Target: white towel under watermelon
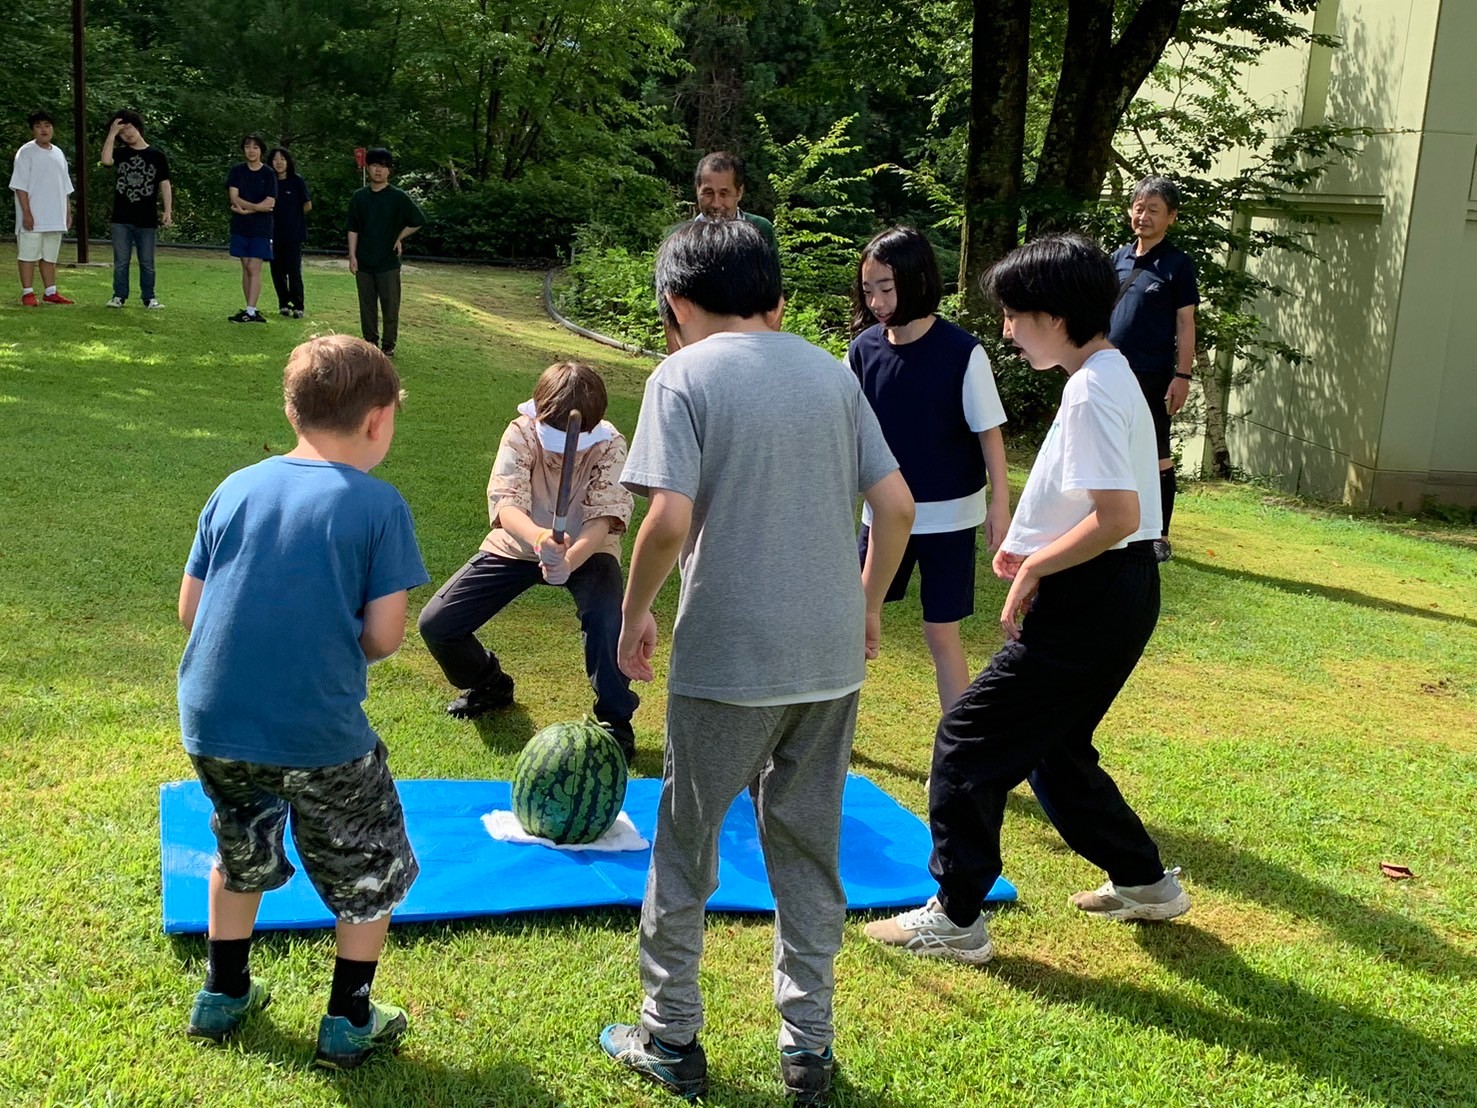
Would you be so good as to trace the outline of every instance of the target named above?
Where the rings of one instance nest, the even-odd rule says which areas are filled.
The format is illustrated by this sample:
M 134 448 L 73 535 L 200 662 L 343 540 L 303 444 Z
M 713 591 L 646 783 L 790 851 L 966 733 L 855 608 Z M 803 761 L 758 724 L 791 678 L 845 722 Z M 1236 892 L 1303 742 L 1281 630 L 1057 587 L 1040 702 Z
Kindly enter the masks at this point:
M 531 835 L 522 828 L 513 812 L 508 810 L 494 810 L 483 815 L 480 820 L 490 836 L 496 840 L 516 843 L 537 844 L 560 850 L 618 852 L 646 850 L 651 844 L 642 837 L 627 814 L 622 810 L 614 824 L 599 838 L 592 843 L 578 844 L 557 844 L 549 839 Z

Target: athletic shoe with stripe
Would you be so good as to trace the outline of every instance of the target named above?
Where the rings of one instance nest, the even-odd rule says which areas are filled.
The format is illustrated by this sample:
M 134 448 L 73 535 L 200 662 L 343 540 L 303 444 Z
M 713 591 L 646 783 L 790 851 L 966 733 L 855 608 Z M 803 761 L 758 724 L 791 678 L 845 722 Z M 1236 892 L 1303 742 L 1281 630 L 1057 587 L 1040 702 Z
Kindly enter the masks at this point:
M 612 1024 L 604 1028 L 599 1039 L 601 1048 L 613 1060 L 686 1100 L 694 1100 L 704 1095 L 707 1089 L 707 1062 L 702 1046 L 694 1039 L 691 1048 L 685 1052 L 664 1043 L 643 1028 L 628 1024 Z
M 378 1050 L 393 1048 L 404 1035 L 408 1027 L 407 1014 L 399 1007 L 370 1001 L 370 1020 L 364 1025 L 354 1025 L 347 1017 L 325 1015 L 321 1017 L 314 1063 L 320 1067 L 343 1070 L 356 1068 Z
M 245 996 L 236 998 L 203 989 L 199 990 L 193 1003 L 186 1034 L 192 1038 L 213 1042 L 218 1044 L 226 1041 L 252 1013 L 265 1009 L 271 1002 L 270 990 L 261 982 L 253 980 Z
M 891 918 L 867 924 L 863 931 L 868 938 L 886 945 L 897 947 L 919 956 L 945 958 L 968 964 L 981 965 L 990 961 L 994 953 L 983 913 L 967 927 L 958 926 L 945 913 L 937 897 L 933 897 L 923 906 Z
M 1151 884 L 1139 886 L 1116 886 L 1110 879 L 1096 890 L 1079 892 L 1070 897 L 1071 903 L 1080 910 L 1094 917 L 1117 921 L 1150 920 L 1168 920 L 1184 914 L 1190 908 L 1190 898 L 1177 879 L 1181 870 L 1177 867 L 1166 872 L 1160 880 Z

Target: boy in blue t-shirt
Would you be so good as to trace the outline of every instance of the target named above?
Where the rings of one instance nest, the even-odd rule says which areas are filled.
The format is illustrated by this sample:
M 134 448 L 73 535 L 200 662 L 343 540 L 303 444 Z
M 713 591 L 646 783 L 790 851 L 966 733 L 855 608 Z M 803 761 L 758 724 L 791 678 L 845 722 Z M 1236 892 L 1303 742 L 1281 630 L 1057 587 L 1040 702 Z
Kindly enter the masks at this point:
M 319 1026 L 317 1064 L 348 1069 L 405 1033 L 405 1012 L 368 999 L 391 916 L 418 874 L 384 747 L 366 718 L 367 665 L 395 653 L 404 638 L 408 590 L 428 582 L 407 505 L 394 487 L 367 474 L 389 451 L 401 396 L 398 374 L 388 359 L 371 345 L 343 335 L 308 340 L 293 351 L 283 376 L 287 416 L 299 436 L 295 449 L 231 474 L 203 508 L 181 586 L 178 615 L 191 632 L 180 667 L 178 694 L 183 742 L 212 806 L 218 852 L 209 882 L 209 971 L 191 1011 L 189 1035 L 221 1043 L 271 998 L 265 985 L 250 979 L 247 954 L 262 893 L 286 884 L 294 871 L 283 851 L 288 816 L 303 866 L 336 920 L 338 952 L 328 1009 Z

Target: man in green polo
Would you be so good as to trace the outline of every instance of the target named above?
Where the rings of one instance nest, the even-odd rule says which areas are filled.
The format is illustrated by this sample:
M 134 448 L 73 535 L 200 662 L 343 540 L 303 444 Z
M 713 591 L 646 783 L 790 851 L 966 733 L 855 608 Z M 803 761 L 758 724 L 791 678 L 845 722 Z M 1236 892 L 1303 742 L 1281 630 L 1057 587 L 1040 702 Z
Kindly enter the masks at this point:
M 400 260 L 403 241 L 425 224 L 425 217 L 414 201 L 403 191 L 388 184 L 394 164 L 390 152 L 382 147 L 367 150 L 365 162 L 370 184 L 356 191 L 350 201 L 347 223 L 349 267 L 357 282 L 362 335 L 365 340 L 380 347 L 386 355 L 393 357 L 397 342 L 401 293 Z M 379 312 L 382 307 L 384 327 L 380 330 Z
M 737 157 L 725 151 L 716 151 L 705 156 L 698 164 L 694 177 L 698 214 L 695 218 L 699 220 L 723 220 L 740 219 L 754 225 L 778 253 L 778 246 L 773 225 L 769 220 L 742 210 L 739 206 L 744 194 L 744 180 L 742 164 Z

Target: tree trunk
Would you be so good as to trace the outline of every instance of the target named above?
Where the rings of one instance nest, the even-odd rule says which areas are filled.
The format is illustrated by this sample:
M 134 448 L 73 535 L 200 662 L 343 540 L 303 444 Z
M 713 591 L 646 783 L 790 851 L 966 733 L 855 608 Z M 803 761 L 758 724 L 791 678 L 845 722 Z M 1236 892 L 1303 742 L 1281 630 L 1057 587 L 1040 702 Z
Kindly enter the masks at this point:
M 1070 0 L 1061 74 L 1037 170 L 1032 186 L 1030 230 L 1033 235 L 1058 223 L 1058 213 L 1099 197 L 1105 175 L 1112 162 L 1112 141 L 1125 111 L 1157 63 L 1176 30 L 1186 0 L 1142 0 L 1114 43 L 1113 32 L 1114 0 Z
M 1228 481 L 1232 475 L 1227 438 L 1227 415 L 1230 369 L 1212 362 L 1204 350 L 1196 352 L 1195 373 L 1201 385 L 1205 418 L 1205 432 L 1211 448 L 1211 477 Z
M 1018 242 L 1028 76 L 1031 0 L 973 0 L 969 126 L 963 198 L 964 213 L 959 276 L 961 296 L 960 322 L 974 331 L 992 327 L 993 313 L 979 282 L 985 271 Z

